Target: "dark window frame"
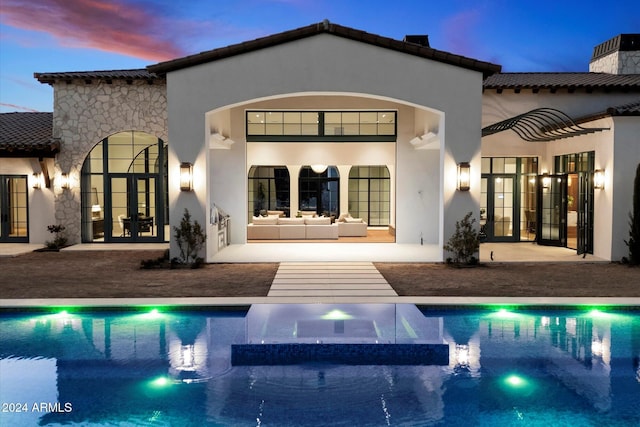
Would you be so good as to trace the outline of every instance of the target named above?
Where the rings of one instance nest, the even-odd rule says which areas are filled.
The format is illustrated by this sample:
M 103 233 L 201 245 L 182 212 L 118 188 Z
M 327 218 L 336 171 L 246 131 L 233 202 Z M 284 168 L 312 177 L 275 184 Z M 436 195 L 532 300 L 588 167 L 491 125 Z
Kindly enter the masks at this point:
M 245 110 L 245 134 L 247 142 L 395 142 L 397 139 L 397 110 L 391 110 L 284 110 Z M 263 114 L 266 116 L 269 112 L 276 113 L 318 113 L 317 128 L 315 133 L 303 133 L 301 120 L 301 133 L 298 135 L 288 135 L 284 134 L 284 129 L 285 121 L 282 122 L 283 129 L 281 134 L 267 134 L 267 122 L 264 123 L 264 133 L 256 134 L 249 131 L 252 124 L 249 119 L 249 115 L 256 115 Z M 341 114 L 341 124 L 346 123 L 342 120 L 343 114 L 352 114 L 354 113 L 361 114 L 365 113 L 389 114 L 393 114 L 393 134 L 388 134 L 380 131 L 381 124 L 377 121 L 375 124 L 377 130 L 375 134 L 362 134 L 359 130 L 363 127 L 363 122 L 359 120 L 357 124 L 359 129 L 358 133 L 349 135 L 339 134 L 325 134 L 326 122 L 325 118 L 327 114 Z M 355 125 L 353 122 L 348 124 Z

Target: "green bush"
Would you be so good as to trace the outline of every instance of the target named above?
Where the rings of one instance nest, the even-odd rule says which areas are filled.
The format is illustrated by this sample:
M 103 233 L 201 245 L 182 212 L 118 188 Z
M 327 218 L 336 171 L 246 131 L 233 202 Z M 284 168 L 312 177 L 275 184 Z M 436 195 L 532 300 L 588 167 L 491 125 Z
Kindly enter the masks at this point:
M 179 262 L 190 265 L 194 267 L 200 266 L 203 262 L 202 258 L 197 257 L 206 240 L 206 235 L 198 221 L 192 222 L 190 212 L 186 209 L 185 210 L 179 227 L 173 226 L 174 235 L 180 250 L 180 255 Z
M 630 223 L 629 240 L 624 240 L 629 249 L 629 257 L 626 261 L 631 265 L 637 266 L 640 265 L 640 163 L 637 168 L 634 182 L 633 199 L 633 212 L 629 213 Z
M 50 233 L 54 234 L 54 239 L 50 241 L 46 241 L 45 244 L 48 249 L 53 249 L 57 250 L 63 247 L 67 244 L 68 239 L 64 234 L 65 226 L 61 225 L 48 225 L 47 229 Z
M 444 245 L 444 249 L 452 254 L 452 258 L 448 258 L 446 262 L 451 262 L 457 264 L 466 264 L 470 265 L 477 264 L 478 260 L 475 256 L 479 251 L 480 240 L 479 231 L 476 231 L 474 225 L 476 221 L 472 216 L 472 212 L 468 212 L 462 220 L 456 222 L 456 231 L 450 238 L 447 244 Z

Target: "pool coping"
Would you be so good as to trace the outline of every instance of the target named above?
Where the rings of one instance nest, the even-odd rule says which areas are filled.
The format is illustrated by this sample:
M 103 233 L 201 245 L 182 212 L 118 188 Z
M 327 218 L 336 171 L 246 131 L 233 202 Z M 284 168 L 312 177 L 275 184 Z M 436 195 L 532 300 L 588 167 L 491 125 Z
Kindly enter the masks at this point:
M 488 297 L 412 296 L 364 297 L 332 296 L 304 297 L 187 297 L 165 298 L 60 298 L 0 299 L 0 310 L 7 309 L 34 309 L 52 307 L 113 308 L 130 308 L 152 306 L 160 307 L 165 306 L 187 308 L 228 307 L 245 307 L 254 304 L 412 304 L 430 306 L 473 306 L 496 305 L 539 306 L 601 306 L 624 307 L 640 310 L 640 297 Z

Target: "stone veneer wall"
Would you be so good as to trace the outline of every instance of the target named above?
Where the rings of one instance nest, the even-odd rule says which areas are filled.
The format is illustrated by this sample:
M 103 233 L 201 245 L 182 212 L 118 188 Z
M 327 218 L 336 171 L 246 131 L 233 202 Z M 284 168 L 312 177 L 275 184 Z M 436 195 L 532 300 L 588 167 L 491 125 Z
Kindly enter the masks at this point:
M 612 74 L 640 74 L 640 51 L 617 51 L 593 61 L 589 64 L 589 72 L 600 72 Z
M 68 239 L 71 244 L 79 243 L 81 238 L 81 206 L 80 175 L 84 160 L 94 146 L 106 137 L 118 132 L 135 130 L 145 132 L 158 137 L 168 144 L 166 80 L 158 80 L 150 84 L 145 81 L 134 80 L 129 83 L 123 80 L 114 80 L 110 83 L 94 80 L 91 84 L 83 81 L 61 82 L 53 83 L 54 93 L 53 138 L 61 138 L 61 150 L 55 161 L 53 177 L 59 177 L 61 173 L 68 173 L 71 180 L 71 189 L 62 189 L 54 180 L 55 208 L 55 218 L 57 223 L 65 226 Z

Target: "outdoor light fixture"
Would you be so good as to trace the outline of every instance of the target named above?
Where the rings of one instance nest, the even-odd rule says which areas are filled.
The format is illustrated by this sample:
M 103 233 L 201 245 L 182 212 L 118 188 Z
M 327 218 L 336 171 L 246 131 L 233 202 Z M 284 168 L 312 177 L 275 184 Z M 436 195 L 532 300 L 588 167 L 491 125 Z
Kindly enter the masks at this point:
M 604 170 L 598 169 L 594 171 L 594 188 L 596 189 L 600 189 L 600 190 L 604 189 Z
M 546 189 L 550 187 L 551 178 L 549 176 L 545 175 L 542 179 L 542 187 Z
M 458 164 L 457 177 L 457 189 L 460 191 L 469 191 L 470 187 L 470 164 L 467 162 L 462 162 Z
M 327 170 L 328 166 L 323 164 L 315 164 L 310 166 L 313 171 L 318 174 L 324 173 Z
M 182 162 L 180 166 L 180 189 L 183 191 L 192 191 L 193 187 L 193 165 L 188 162 Z
M 62 173 L 61 176 L 61 182 L 60 182 L 62 190 L 63 189 L 69 189 L 70 187 L 70 179 L 68 174 Z
M 33 176 L 33 182 L 32 187 L 35 189 L 40 189 L 41 187 L 41 180 L 42 182 L 41 174 L 37 173 L 34 173 Z

